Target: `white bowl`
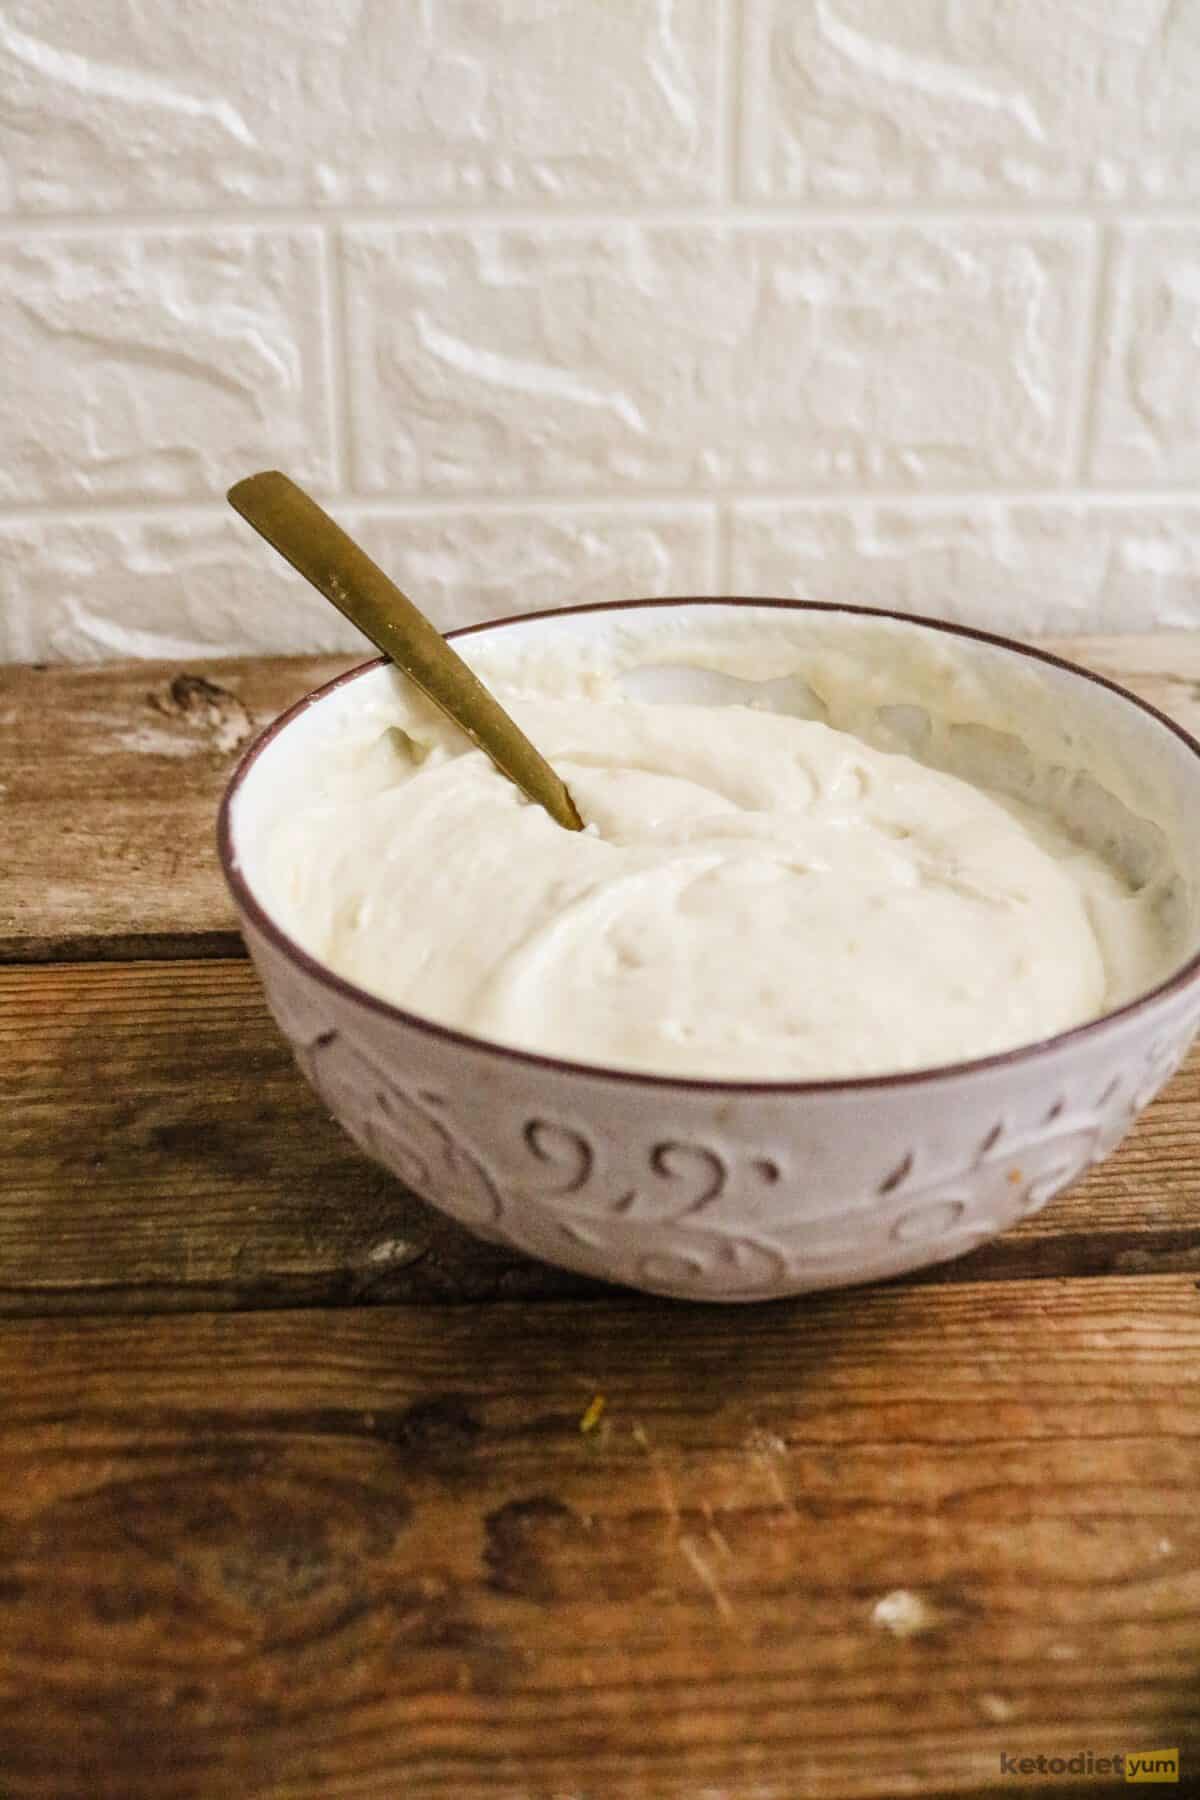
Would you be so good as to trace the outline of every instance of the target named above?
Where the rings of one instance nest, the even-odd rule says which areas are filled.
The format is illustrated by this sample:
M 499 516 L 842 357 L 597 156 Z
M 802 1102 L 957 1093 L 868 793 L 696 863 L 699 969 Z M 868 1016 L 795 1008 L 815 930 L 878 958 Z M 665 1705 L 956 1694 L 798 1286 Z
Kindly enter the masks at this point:
M 1200 846 L 1189 848 L 1187 822 L 1200 816 L 1200 746 L 1174 723 L 1100 678 L 1007 640 L 924 619 L 802 602 L 648 601 L 529 616 L 453 634 L 460 652 L 488 668 L 515 646 L 567 646 L 585 662 L 635 667 L 653 633 L 667 645 L 736 631 L 745 654 L 769 661 L 775 640 L 800 637 L 880 665 L 898 631 L 928 634 L 922 641 L 998 690 L 1006 684 L 1041 715 L 1077 768 L 1120 767 L 1157 815 L 1176 821 L 1182 927 L 1178 963 L 1153 990 L 1099 1019 L 1030 1046 L 938 1069 L 871 1078 L 769 1083 L 655 1077 L 573 1063 L 499 1046 L 429 1021 L 356 987 L 302 950 L 254 893 L 255 854 L 266 822 L 303 780 L 306 758 L 368 684 L 395 678 L 378 662 L 348 673 L 298 703 L 251 745 L 227 788 L 218 821 L 221 861 L 271 1008 L 311 1084 L 356 1143 L 417 1193 L 483 1238 L 592 1276 L 671 1296 L 742 1302 L 873 1280 L 959 1256 L 1034 1212 L 1113 1148 L 1183 1059 L 1200 1021 L 1200 936 L 1193 897 L 1200 892 Z M 1088 779 L 1071 789 L 1101 834 L 1110 829 L 1104 785 Z M 669 665 L 675 694 L 693 678 Z

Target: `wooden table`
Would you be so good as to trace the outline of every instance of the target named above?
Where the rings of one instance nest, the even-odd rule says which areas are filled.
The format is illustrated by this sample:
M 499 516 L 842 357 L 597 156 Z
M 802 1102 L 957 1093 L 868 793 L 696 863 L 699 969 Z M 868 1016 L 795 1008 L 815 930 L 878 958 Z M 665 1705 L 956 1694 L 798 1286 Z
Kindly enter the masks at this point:
M 1041 1216 L 952 1266 L 889 1286 L 742 1310 L 693 1308 L 604 1289 L 475 1243 L 359 1158 L 303 1084 L 265 1010 L 214 865 L 211 816 L 230 761 L 251 731 L 342 661 L 298 660 L 0 671 L 0 1083 L 0 1384 L 5 1482 L 0 1500 L 0 1795 L 90 1800 L 369 1797 L 382 1800 L 741 1800 L 1026 1792 L 1042 1787 L 1124 1793 L 1120 1779 L 1006 1772 L 1001 1760 L 1180 1748 L 1184 1791 L 1200 1791 L 1200 1062 L 1185 1067 L 1120 1152 Z M 1191 638 L 1080 639 L 1073 651 L 1196 726 L 1200 721 L 1200 642 Z M 594 1429 L 580 1428 L 596 1394 L 606 1406 Z

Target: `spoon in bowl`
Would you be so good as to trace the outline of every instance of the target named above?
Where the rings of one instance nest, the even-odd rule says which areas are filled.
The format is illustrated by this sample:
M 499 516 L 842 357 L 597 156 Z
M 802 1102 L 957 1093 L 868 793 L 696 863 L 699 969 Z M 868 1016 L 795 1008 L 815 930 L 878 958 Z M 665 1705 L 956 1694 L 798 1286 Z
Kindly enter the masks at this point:
M 419 609 L 312 498 L 280 471 L 265 471 L 240 480 L 226 494 L 231 505 L 260 535 L 409 677 L 528 798 L 542 805 L 556 822 L 568 830 L 583 830 L 583 822 L 565 784 L 491 693 Z

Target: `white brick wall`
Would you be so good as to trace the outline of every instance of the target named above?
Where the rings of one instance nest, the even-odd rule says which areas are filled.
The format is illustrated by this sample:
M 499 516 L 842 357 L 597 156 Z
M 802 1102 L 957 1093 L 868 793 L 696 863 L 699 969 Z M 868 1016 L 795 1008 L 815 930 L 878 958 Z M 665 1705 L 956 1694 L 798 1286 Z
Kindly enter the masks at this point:
M 1200 624 L 1200 280 L 1200 0 L 415 0 L 213 0 L 0 0 L 0 658 L 38 659 L 338 647 L 354 636 L 226 510 L 223 489 L 253 467 L 284 466 L 326 499 L 445 626 L 528 607 L 641 593 L 746 591 L 896 604 L 1023 631 Z

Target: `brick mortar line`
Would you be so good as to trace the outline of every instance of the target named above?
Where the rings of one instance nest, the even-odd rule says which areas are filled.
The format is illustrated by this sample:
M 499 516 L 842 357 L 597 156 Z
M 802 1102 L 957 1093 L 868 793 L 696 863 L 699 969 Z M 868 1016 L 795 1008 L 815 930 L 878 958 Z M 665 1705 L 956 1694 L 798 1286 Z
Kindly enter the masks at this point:
M 1169 515 L 1182 510 L 1200 510 L 1200 497 L 1193 482 L 1149 490 L 1082 488 L 929 490 L 920 492 L 881 491 L 872 493 L 778 489 L 643 492 L 635 495 L 594 493 L 535 495 L 525 498 L 479 495 L 404 500 L 330 491 L 311 483 L 311 490 L 328 508 L 369 519 L 422 520 L 480 516 L 522 519 L 539 512 L 566 520 L 598 512 L 632 519 L 647 518 L 663 512 L 712 518 L 720 532 L 723 519 L 732 522 L 735 513 L 776 512 L 792 508 L 865 513 L 876 507 L 931 514 L 945 508 L 1089 508 L 1101 513 L 1136 507 Z M 231 516 L 221 498 L 203 500 L 30 506 L 0 510 L 0 528 L 79 527 L 130 524 L 213 523 Z
M 699 226 L 737 230 L 819 227 L 851 230 L 946 224 L 975 229 L 1116 225 L 1139 231 L 1159 227 L 1200 231 L 1200 210 L 1195 199 L 1140 206 L 1136 199 L 1112 203 L 1090 200 L 1022 205 L 1000 200 L 964 202 L 863 203 L 859 206 L 716 199 L 674 205 L 644 202 L 552 207 L 522 206 L 390 205 L 210 207 L 191 210 L 131 209 L 104 214 L 6 215 L 0 218 L 0 240 L 21 242 L 58 235 L 109 238 L 135 229 L 174 237 L 196 235 L 206 231 L 275 230 L 358 225 L 404 229 L 456 230 L 469 229 L 575 230 L 622 224 L 673 227 Z
M 733 594 L 735 590 L 733 578 L 734 560 L 734 532 L 735 528 L 734 509 L 727 501 L 718 506 L 715 527 L 715 568 L 713 572 L 715 582 L 714 591 L 723 594 Z
M 353 396 L 349 365 L 350 343 L 348 305 L 339 225 L 333 221 L 323 233 L 328 266 L 329 326 L 333 352 L 336 389 L 333 407 L 335 436 L 341 445 L 341 459 L 338 465 L 340 491 L 353 492 L 357 475 L 353 410 Z
M 768 105 L 746 108 L 745 95 L 768 93 L 768 55 L 765 37 L 770 25 L 764 8 L 739 4 L 739 54 L 741 78 L 738 84 L 739 136 L 739 179 L 738 193 L 743 205 L 753 209 L 770 210 L 772 202 L 764 200 L 754 178 L 761 173 L 768 160 L 764 143 L 764 127 Z M 814 204 L 819 210 L 821 203 L 799 203 Z
M 718 204 L 727 207 L 735 203 L 739 192 L 740 158 L 738 140 L 741 65 L 737 0 L 717 0 L 715 62 L 715 115 L 717 122 L 714 150 L 716 164 L 715 179 L 719 192 Z
M 1115 315 L 1116 299 L 1113 289 L 1115 269 L 1115 235 L 1111 228 L 1101 228 L 1095 251 L 1095 280 L 1089 317 L 1089 349 L 1083 372 L 1082 403 L 1076 472 L 1080 481 L 1086 482 L 1093 463 L 1101 397 L 1100 387 L 1109 333 Z
M 1065 443 L 1064 462 L 1067 478 L 1081 485 L 1087 485 L 1085 471 L 1090 420 L 1088 385 L 1093 366 L 1096 314 L 1099 303 L 1099 287 L 1105 276 L 1104 246 L 1109 228 L 1097 220 L 1089 239 L 1079 287 L 1078 315 L 1080 326 L 1067 367 L 1065 380 L 1060 383 L 1065 399 Z
M 330 439 L 330 462 L 339 489 L 353 488 L 352 448 L 353 442 L 350 426 L 345 334 L 336 226 L 326 226 L 320 233 L 319 278 L 319 338 L 327 388 L 327 427 Z

